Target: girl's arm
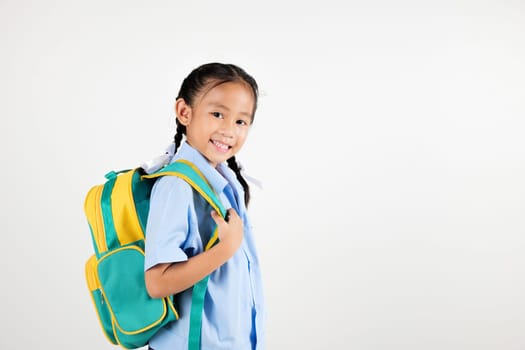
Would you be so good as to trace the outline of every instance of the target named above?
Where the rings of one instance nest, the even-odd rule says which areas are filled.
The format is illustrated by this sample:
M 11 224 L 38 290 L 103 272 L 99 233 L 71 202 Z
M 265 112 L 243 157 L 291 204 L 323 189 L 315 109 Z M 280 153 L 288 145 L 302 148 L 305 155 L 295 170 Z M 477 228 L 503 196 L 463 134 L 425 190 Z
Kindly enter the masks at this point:
M 218 226 L 219 242 L 214 246 L 208 250 L 190 258 L 186 261 L 175 263 L 168 263 L 158 264 L 147 270 L 145 274 L 145 280 L 147 291 L 152 298 L 161 298 L 178 293 L 189 288 L 202 279 L 214 271 L 222 265 L 235 254 L 241 243 L 243 238 L 243 222 L 234 209 L 228 209 L 229 221 L 227 222 L 214 211 L 210 214 Z

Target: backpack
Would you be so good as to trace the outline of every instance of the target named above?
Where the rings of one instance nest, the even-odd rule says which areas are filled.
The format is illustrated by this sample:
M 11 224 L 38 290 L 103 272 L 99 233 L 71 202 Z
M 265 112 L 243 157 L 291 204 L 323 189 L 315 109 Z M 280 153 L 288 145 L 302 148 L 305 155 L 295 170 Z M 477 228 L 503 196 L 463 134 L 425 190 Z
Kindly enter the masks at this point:
M 134 349 L 147 345 L 149 340 L 158 330 L 179 317 L 173 298 L 152 299 L 145 288 L 144 271 L 145 230 L 149 209 L 149 201 L 153 185 L 160 176 L 176 176 L 186 181 L 223 217 L 226 213 L 220 202 L 202 174 L 193 164 L 184 160 L 178 160 L 149 175 L 139 168 L 106 174 L 107 182 L 92 187 L 86 195 L 84 206 L 93 242 L 94 253 L 87 262 L 85 270 L 87 285 L 104 334 L 111 343 L 129 349 Z M 193 286 L 193 293 L 190 320 L 189 349 L 199 349 L 202 314 L 208 276 Z M 204 250 L 210 249 L 218 240 L 218 232 L 216 227 Z

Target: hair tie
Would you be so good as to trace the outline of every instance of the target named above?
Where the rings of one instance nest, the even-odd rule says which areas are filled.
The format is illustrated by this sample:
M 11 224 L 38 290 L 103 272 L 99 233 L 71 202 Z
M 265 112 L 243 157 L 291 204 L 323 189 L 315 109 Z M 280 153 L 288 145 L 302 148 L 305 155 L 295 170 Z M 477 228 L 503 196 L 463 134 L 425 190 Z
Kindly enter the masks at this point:
M 262 190 L 263 189 L 263 185 L 262 181 L 256 178 L 249 175 L 244 171 L 244 167 L 242 166 L 240 162 L 238 162 L 238 163 L 240 170 L 241 176 L 248 181 L 257 187 Z
M 163 154 L 158 156 L 143 163 L 140 167 L 148 174 L 153 173 L 170 163 L 174 155 L 175 145 L 174 143 L 170 143 Z

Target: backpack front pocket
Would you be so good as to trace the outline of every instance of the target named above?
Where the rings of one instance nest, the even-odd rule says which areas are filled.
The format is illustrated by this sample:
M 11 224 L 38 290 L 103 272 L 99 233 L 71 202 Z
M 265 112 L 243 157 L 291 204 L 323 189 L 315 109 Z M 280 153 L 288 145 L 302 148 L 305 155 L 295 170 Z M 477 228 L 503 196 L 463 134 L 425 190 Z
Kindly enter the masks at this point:
M 150 337 L 167 323 L 176 320 L 178 316 L 169 297 L 158 299 L 151 298 L 147 292 L 144 279 L 144 251 L 137 246 L 131 245 L 114 250 L 100 258 L 96 268 L 100 287 L 100 292 L 107 306 L 108 311 L 111 316 L 114 335 L 119 344 L 131 348 L 145 345 Z

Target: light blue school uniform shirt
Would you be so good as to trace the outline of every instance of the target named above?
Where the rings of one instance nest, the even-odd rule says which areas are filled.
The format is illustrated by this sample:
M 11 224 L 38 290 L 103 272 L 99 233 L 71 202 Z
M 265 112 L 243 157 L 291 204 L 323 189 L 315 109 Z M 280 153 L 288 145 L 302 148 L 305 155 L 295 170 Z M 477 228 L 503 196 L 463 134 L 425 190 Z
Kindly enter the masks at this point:
M 244 202 L 244 192 L 233 171 L 224 163 L 213 168 L 201 154 L 187 143 L 183 143 L 172 160 L 184 159 L 193 163 L 203 174 L 219 198 L 225 209 L 234 208 L 242 219 L 244 226 L 244 238 L 239 249 L 229 260 L 210 275 L 204 306 L 202 321 L 201 349 L 225 350 L 264 349 L 264 332 L 265 314 L 260 266 L 256 251 L 254 239 Z M 193 256 L 202 252 L 216 224 L 210 214 L 212 207 L 183 180 L 173 176 L 164 176 L 157 181 L 152 190 L 146 235 L 145 271 L 159 263 L 172 263 L 184 261 Z M 176 295 L 176 305 L 180 318 L 160 330 L 150 341 L 150 346 L 156 350 L 187 349 L 192 293 L 191 288 Z

